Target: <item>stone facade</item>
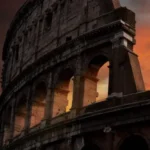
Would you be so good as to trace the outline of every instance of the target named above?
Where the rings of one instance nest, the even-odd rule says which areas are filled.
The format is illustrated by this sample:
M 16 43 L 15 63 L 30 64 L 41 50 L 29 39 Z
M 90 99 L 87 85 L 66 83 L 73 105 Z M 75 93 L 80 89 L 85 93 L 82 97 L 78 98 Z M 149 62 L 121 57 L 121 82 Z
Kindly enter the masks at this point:
M 4 44 L 3 57 L 4 64 L 2 76 L 3 80 L 2 84 L 3 92 L 0 98 L 0 145 L 1 149 L 12 150 L 86 150 L 94 149 L 99 150 L 120 150 L 139 149 L 148 150 L 150 145 L 149 124 L 150 117 L 149 104 L 150 92 L 145 90 L 138 57 L 133 51 L 133 47 L 135 43 L 135 14 L 126 8 L 121 7 L 118 0 L 27 0 L 18 12 L 11 24 Z M 106 62 L 109 64 L 108 68 L 109 72 L 108 77 L 108 96 L 102 101 L 97 101 L 98 94 L 97 85 L 99 80 L 98 73 Z

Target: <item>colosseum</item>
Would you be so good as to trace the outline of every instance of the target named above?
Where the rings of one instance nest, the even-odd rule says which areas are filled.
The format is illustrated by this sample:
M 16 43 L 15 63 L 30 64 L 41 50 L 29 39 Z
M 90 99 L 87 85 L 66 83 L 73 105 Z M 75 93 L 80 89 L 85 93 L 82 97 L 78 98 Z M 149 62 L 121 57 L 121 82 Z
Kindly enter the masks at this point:
M 2 85 L 3 91 L 0 100 L 0 149 L 3 150 L 150 150 L 150 92 L 146 91 L 138 59 L 138 55 L 134 53 L 133 48 L 136 42 L 135 38 L 136 28 L 135 13 L 125 7 L 121 6 L 119 0 L 27 0 L 24 4 L 18 11 L 12 22 L 8 31 L 4 45 L 2 58 L 4 62 L 2 74 Z

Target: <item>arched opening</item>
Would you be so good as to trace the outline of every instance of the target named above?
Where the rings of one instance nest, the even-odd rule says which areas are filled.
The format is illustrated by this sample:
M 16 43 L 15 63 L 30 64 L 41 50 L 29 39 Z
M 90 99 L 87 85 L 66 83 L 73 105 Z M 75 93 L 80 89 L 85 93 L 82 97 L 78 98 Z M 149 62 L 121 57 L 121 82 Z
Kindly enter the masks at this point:
M 109 64 L 108 59 L 106 57 L 102 56 L 98 56 L 93 59 L 92 60 L 89 64 L 87 72 L 85 74 L 85 78 L 84 95 L 83 106 L 86 106 L 96 102 L 103 101 L 108 97 L 109 79 L 109 67 L 108 69 Z
M 60 73 L 60 76 L 56 85 L 55 91 L 54 94 L 54 98 L 53 109 L 52 116 L 54 117 L 64 113 L 70 111 L 71 107 L 72 107 L 73 93 L 73 74 L 72 70 L 68 69 L 65 70 Z
M 26 95 L 22 96 L 19 100 L 16 105 L 15 115 L 14 128 L 14 137 L 20 134 L 23 130 L 25 126 L 25 121 L 27 113 L 27 110 L 26 105 L 27 101 L 25 96 Z
M 35 89 L 35 93 L 34 98 L 32 103 L 32 107 L 31 120 L 30 126 L 32 127 L 37 125 L 44 119 L 45 105 L 47 90 L 46 86 L 44 82 L 42 82 L 38 84 Z
M 3 140 L 3 144 L 7 144 L 7 143 L 10 138 L 11 124 L 11 112 L 12 108 L 10 105 L 8 108 L 7 106 L 6 112 L 4 114 L 4 129 Z
M 131 136 L 125 139 L 121 145 L 119 149 L 120 150 L 148 150 L 148 145 L 145 139 L 140 136 L 136 135 L 132 135 L 134 136 Z
M 100 149 L 97 145 L 93 144 L 87 144 L 89 145 L 85 145 L 81 150 L 100 150 Z

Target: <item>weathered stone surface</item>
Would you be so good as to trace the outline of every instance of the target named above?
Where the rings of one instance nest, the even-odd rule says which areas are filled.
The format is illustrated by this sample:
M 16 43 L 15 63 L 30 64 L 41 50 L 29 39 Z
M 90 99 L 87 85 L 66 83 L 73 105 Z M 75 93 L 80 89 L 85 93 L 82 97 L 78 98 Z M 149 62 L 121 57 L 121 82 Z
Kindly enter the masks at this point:
M 121 7 L 118 0 L 28 0 L 17 13 L 10 27 L 4 44 L 3 57 L 4 62 L 3 71 L 3 83 L 2 81 L 3 92 L 0 98 L 0 149 L 13 150 L 83 150 L 93 149 L 98 150 L 122 150 L 123 144 L 130 145 L 127 141 L 131 139 L 134 141 L 132 146 L 135 147 L 134 142 L 138 143 L 142 142 L 144 150 L 148 150 L 146 146 L 149 145 L 149 130 L 150 112 L 149 108 L 150 104 L 149 100 L 150 96 L 150 92 L 145 90 L 137 55 L 133 51 L 133 47 L 135 43 L 135 14 L 126 8 Z M 97 76 L 98 72 L 107 61 L 108 63 L 109 77 L 108 90 L 108 97 L 103 101 L 97 102 L 98 93 L 97 88 L 100 79 Z

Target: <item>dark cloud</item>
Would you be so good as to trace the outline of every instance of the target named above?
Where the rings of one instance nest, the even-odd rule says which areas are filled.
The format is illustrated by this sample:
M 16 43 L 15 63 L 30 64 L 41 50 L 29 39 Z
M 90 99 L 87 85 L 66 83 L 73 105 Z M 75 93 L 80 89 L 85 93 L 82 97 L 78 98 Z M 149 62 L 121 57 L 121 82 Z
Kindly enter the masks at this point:
M 145 26 L 149 26 L 150 24 L 150 10 L 149 8 L 150 4 L 150 0 L 121 0 L 121 4 L 124 6 L 126 6 L 132 10 L 136 13 L 137 23 L 138 26 L 144 25 Z
M 0 37 L 0 54 L 2 51 L 3 44 L 5 37 L 5 35 L 8 29 L 10 23 L 14 16 L 16 12 L 23 3 L 25 0 L 4 0 L 0 2 L 0 34 L 1 32 Z
M 2 64 L 3 63 L 1 59 L 2 55 L 2 51 L 5 38 L 6 34 L 7 31 L 11 22 L 11 21 L 13 18 L 16 12 L 19 8 L 25 1 L 26 0 L 1 0 L 0 3 L 0 74 L 1 76 Z
M 126 6 L 135 12 L 136 14 L 137 27 L 136 38 L 137 43 L 134 50 L 139 56 L 139 58 L 141 66 L 144 79 L 146 87 L 146 89 L 150 89 L 150 77 L 149 79 L 150 68 L 149 66 L 150 62 L 149 57 L 150 59 L 150 39 L 149 41 L 150 33 L 150 10 L 149 8 L 150 4 L 150 0 L 121 0 L 122 4 L 122 5 Z
M 148 0 L 120 0 L 122 4 L 129 7 L 135 9 L 133 10 L 137 10 L 140 11 L 138 10 L 142 11 L 146 11 L 149 10 L 144 8 L 148 8 L 150 3 L 150 1 Z

